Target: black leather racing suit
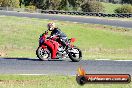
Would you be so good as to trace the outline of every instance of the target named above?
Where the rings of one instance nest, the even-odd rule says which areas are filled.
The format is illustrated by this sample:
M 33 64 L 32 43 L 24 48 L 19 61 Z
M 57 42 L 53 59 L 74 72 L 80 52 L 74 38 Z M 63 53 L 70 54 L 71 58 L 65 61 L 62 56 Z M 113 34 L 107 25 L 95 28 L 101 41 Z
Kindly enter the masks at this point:
M 56 28 L 51 32 L 51 36 L 56 36 L 57 35 L 60 39 L 61 43 L 62 41 L 62 46 L 65 47 L 68 40 L 67 37 L 60 29 Z

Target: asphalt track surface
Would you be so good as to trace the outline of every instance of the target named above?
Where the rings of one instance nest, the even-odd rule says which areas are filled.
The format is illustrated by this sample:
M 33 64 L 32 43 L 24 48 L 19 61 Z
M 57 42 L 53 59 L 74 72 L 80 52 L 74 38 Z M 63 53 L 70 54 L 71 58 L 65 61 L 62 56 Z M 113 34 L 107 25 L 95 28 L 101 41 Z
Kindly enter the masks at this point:
M 132 21 L 125 21 L 117 20 L 103 19 L 97 18 L 91 17 L 93 18 L 89 17 L 91 18 L 84 17 L 78 16 L 80 17 L 72 16 L 58 15 L 53 14 L 55 15 L 43 14 L 38 14 L 32 13 L 34 14 L 26 13 L 17 12 L 7 11 L 0 11 L 0 15 L 12 16 L 23 17 L 36 18 L 45 19 L 54 20 L 67 21 L 74 22 L 83 23 L 98 24 L 108 25 L 112 26 L 121 27 L 128 28 L 132 28 Z
M 84 68 L 88 74 L 132 74 L 132 61 L 116 61 L 92 60 L 82 60 L 79 62 L 70 62 L 72 61 L 68 59 L 60 61 L 39 61 L 38 59 L 24 58 L 0 58 L 0 74 L 33 74 L 42 75 L 47 74 L 71 75 L 76 75 L 77 71 L 77 70 L 80 66 Z M 78 17 L 64 16 L 56 15 L 40 14 L 36 14 L 22 13 L 14 12 L 0 11 L 0 15 L 12 16 L 23 17 L 36 18 L 54 20 L 67 21 L 83 23 L 101 24 L 114 26 L 121 27 L 132 28 L 132 21 L 128 21 L 110 20 L 103 19 L 91 18 Z
M 71 60 L 69 59 L 58 61 L 41 61 L 37 59 L 25 58 L 0 58 L 0 74 L 19 74 L 26 75 L 24 74 L 40 75 L 44 75 L 48 74 L 53 75 L 76 75 L 77 71 L 77 70 L 80 66 L 85 69 L 88 74 L 132 74 L 132 61 L 116 61 L 98 60 L 83 60 L 79 62 L 71 62 Z

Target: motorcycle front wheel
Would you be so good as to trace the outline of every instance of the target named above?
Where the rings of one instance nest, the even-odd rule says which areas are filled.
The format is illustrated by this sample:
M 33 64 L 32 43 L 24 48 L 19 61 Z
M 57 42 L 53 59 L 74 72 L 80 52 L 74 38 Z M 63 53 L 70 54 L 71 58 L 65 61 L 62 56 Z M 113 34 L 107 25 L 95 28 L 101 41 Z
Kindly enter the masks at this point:
M 82 58 L 82 53 L 80 49 L 76 47 L 74 47 L 70 50 L 69 54 L 69 58 L 74 62 L 79 62 Z
M 41 46 L 37 48 L 39 49 L 36 50 L 36 54 L 38 58 L 42 61 L 49 60 L 51 58 L 51 54 L 48 48 L 43 49 Z

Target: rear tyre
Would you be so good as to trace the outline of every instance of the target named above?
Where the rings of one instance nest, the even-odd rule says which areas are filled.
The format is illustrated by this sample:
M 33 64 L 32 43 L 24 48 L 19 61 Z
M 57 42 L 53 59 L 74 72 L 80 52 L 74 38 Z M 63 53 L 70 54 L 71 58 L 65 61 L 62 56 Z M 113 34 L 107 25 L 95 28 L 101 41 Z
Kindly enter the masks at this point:
M 47 48 L 43 49 L 42 47 L 38 47 L 37 51 L 36 49 L 36 54 L 38 58 L 42 61 L 49 60 L 51 58 L 51 54 L 49 49 Z
M 71 50 L 71 52 L 69 52 L 69 58 L 74 62 L 79 62 L 82 58 L 82 53 L 80 49 L 76 47 L 73 47 Z

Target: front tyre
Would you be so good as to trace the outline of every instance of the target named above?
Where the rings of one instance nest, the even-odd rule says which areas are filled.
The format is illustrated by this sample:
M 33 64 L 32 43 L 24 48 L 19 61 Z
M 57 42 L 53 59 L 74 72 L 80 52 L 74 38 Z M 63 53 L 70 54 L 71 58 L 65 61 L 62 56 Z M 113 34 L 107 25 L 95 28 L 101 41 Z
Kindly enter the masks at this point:
M 69 54 L 69 58 L 74 62 L 79 62 L 82 58 L 82 53 L 80 49 L 76 47 L 74 47 L 70 50 Z
M 43 49 L 42 47 L 38 47 L 37 51 L 36 49 L 36 54 L 38 58 L 42 61 L 49 60 L 51 58 L 51 54 L 48 48 Z

